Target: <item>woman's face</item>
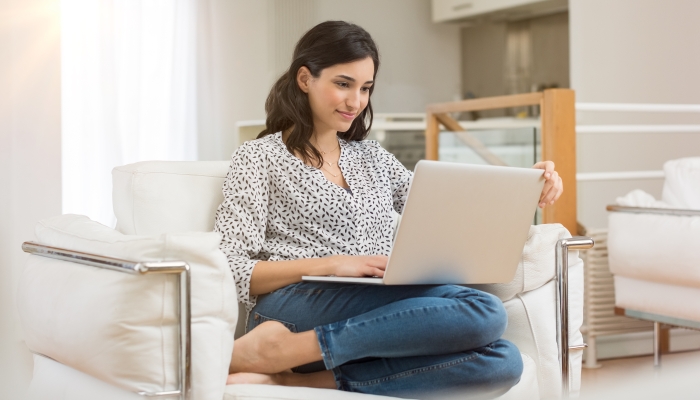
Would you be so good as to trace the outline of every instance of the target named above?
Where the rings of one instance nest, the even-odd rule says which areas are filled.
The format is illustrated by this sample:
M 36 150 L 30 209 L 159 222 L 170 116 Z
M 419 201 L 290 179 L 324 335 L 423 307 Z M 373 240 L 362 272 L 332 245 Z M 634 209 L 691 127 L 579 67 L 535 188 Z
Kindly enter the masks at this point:
M 319 77 L 314 79 L 306 67 L 301 67 L 297 75 L 297 82 L 302 90 L 307 93 L 314 120 L 314 132 L 319 133 L 331 130 L 338 132 L 344 132 L 350 129 L 352 122 L 367 106 L 369 99 L 369 90 L 373 83 L 374 67 L 373 60 L 369 57 L 362 60 L 344 64 L 339 64 L 323 69 Z

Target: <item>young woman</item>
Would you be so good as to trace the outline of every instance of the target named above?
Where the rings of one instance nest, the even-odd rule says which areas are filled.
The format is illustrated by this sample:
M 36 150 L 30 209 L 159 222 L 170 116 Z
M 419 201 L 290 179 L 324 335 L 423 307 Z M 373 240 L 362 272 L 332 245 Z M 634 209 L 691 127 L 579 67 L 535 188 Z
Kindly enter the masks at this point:
M 222 246 L 235 276 L 240 300 L 248 310 L 247 333 L 235 342 L 228 383 L 258 383 L 328 388 L 374 394 L 412 397 L 471 388 L 483 395 L 497 396 L 518 382 L 523 368 L 520 353 L 513 344 L 500 338 L 506 327 L 507 315 L 499 299 L 485 292 L 453 285 L 379 286 L 301 282 L 302 275 L 383 276 L 391 246 L 393 212 L 402 213 L 412 173 L 375 141 L 364 141 L 372 121 L 371 98 L 379 65 L 378 49 L 369 34 L 357 25 L 337 21 L 323 22 L 306 33 L 296 46 L 290 68 L 273 87 L 266 102 L 267 128 L 255 140 L 244 143 L 233 155 L 223 192 L 224 200 L 217 212 L 215 229 L 222 234 Z M 540 201 L 540 207 L 553 203 L 562 193 L 562 183 L 551 162 L 536 163 L 547 179 Z

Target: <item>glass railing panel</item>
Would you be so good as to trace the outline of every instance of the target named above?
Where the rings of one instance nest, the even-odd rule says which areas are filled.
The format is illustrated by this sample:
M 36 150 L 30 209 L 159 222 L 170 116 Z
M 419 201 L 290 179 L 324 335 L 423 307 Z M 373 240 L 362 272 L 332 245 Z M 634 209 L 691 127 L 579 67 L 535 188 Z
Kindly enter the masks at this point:
M 464 122 L 469 134 L 477 139 L 493 154 L 504 162 L 508 166 L 529 168 L 541 159 L 541 138 L 538 120 L 517 120 L 511 119 L 499 121 L 490 121 Z M 370 133 L 367 139 L 379 141 L 384 148 L 395 155 L 400 162 L 408 169 L 413 170 L 417 162 L 425 157 L 425 124 L 421 121 L 381 121 Z M 453 132 L 447 131 L 441 131 L 439 141 L 439 161 L 445 161 L 475 164 L 488 164 Z M 540 224 L 542 218 L 539 208 L 533 222 Z

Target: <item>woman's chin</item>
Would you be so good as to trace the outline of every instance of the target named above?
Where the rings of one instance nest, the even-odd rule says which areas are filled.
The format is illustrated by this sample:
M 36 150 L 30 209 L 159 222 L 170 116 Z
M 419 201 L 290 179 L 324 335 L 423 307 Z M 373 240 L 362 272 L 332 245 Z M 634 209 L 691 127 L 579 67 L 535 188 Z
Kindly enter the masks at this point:
M 350 123 L 337 124 L 334 128 L 337 132 L 346 132 L 351 128 L 352 124 L 352 122 L 348 122 Z

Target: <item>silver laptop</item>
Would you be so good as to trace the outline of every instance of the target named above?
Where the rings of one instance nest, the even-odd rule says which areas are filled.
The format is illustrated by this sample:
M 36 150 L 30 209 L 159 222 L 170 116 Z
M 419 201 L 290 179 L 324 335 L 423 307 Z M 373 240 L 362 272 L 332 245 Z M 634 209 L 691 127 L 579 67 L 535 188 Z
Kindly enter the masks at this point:
M 435 284 L 470 284 L 507 283 L 513 279 L 535 214 L 544 182 L 542 169 L 486 166 L 421 160 L 417 164 L 407 200 L 383 278 L 371 277 L 363 278 L 324 276 L 302 276 L 303 281 L 396 285 Z

